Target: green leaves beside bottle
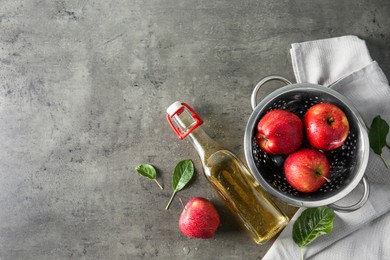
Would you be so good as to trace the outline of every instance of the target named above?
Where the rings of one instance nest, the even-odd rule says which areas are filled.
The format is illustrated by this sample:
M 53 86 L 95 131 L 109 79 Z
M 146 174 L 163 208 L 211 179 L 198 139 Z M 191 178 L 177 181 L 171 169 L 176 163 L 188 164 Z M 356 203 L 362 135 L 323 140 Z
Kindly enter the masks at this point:
M 194 166 L 192 160 L 183 160 L 176 164 L 173 174 L 172 183 L 173 189 L 173 193 L 165 209 L 168 209 L 176 193 L 181 190 L 189 183 L 193 176 L 194 170 Z M 148 164 L 141 164 L 134 169 L 141 175 L 151 180 L 154 180 L 162 191 L 163 188 L 156 178 L 157 176 L 157 171 L 152 165 Z
M 292 236 L 294 241 L 301 249 L 301 259 L 303 259 L 304 251 L 304 247 L 308 245 L 312 242 L 319 236 L 329 233 L 333 230 L 333 221 L 335 217 L 334 211 L 330 208 L 326 206 L 315 208 L 309 208 L 303 211 L 296 221 L 293 226 L 293 231 Z
M 165 209 L 167 210 L 169 207 L 176 193 L 184 188 L 187 184 L 192 179 L 194 171 L 194 166 L 192 161 L 190 160 L 183 160 L 178 163 L 175 168 L 173 173 L 172 184 L 174 192 L 173 193 Z
M 138 166 L 137 166 L 135 170 L 141 175 L 151 180 L 154 180 L 160 188 L 162 191 L 163 189 L 163 188 L 159 182 L 158 182 L 156 178 L 157 176 L 157 172 L 155 168 L 152 165 L 148 164 L 142 164 Z

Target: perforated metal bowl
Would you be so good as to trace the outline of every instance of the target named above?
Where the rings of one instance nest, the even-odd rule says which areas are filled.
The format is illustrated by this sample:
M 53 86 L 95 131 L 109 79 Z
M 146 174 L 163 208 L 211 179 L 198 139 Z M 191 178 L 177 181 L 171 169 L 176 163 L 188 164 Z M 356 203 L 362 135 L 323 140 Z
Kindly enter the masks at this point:
M 266 82 L 277 79 L 289 84 L 289 81 L 279 76 L 270 76 L 260 81 L 256 86 L 252 94 L 252 105 L 254 109 L 250 117 L 245 130 L 244 144 L 245 154 L 248 165 L 254 176 L 262 187 L 268 192 L 286 203 L 297 206 L 314 207 L 328 205 L 337 210 L 345 212 L 353 211 L 363 206 L 369 196 L 369 185 L 364 175 L 369 155 L 369 143 L 366 129 L 361 117 L 350 101 L 336 91 L 322 86 L 305 83 L 288 85 L 277 90 L 268 95 L 256 106 L 256 97 L 258 91 Z M 306 111 L 313 105 L 322 102 L 328 102 L 336 105 L 342 109 L 348 118 L 350 130 L 344 145 L 337 149 L 325 153 L 331 166 L 329 178 L 330 182 L 325 184 L 317 191 L 313 193 L 302 193 L 293 188 L 286 180 L 283 170 L 283 164 L 286 156 L 269 154 L 260 149 L 255 140 L 258 121 L 269 111 L 275 109 L 284 109 L 292 112 L 302 118 Z M 358 185 L 361 180 L 364 186 L 364 194 L 356 204 L 349 206 L 340 206 L 333 204 L 347 195 Z M 303 146 L 310 146 L 304 140 Z

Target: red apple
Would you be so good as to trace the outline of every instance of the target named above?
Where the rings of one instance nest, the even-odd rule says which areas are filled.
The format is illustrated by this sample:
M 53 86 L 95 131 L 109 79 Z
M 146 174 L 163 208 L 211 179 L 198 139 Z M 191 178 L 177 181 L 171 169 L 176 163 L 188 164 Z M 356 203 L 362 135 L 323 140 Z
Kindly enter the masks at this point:
M 259 122 L 257 127 L 256 140 L 260 147 L 262 149 L 266 152 L 274 154 L 288 154 L 298 149 L 302 143 L 303 135 L 303 125 L 301 120 L 298 116 L 293 113 L 286 110 L 277 109 L 269 112 L 264 115 Z
M 318 150 L 311 148 L 303 148 L 289 155 L 286 159 L 284 163 L 284 172 L 288 183 L 297 190 L 302 192 L 309 193 L 316 191 L 328 180 L 327 178 L 329 175 L 330 170 L 330 166 L 327 158 L 324 153 Z
M 183 211 L 180 216 L 179 223 L 179 227 L 182 233 L 188 237 L 195 238 L 204 238 L 202 239 L 210 238 L 214 235 L 220 223 L 219 215 L 217 211 L 213 205 L 208 199 L 197 197 L 190 200 L 186 205 Z
M 313 106 L 308 109 L 304 116 L 303 121 L 306 132 L 307 138 L 309 142 L 313 147 L 329 151 L 337 148 L 343 145 L 348 135 L 349 129 L 349 125 L 348 120 L 345 114 L 338 106 L 328 103 L 321 103 Z

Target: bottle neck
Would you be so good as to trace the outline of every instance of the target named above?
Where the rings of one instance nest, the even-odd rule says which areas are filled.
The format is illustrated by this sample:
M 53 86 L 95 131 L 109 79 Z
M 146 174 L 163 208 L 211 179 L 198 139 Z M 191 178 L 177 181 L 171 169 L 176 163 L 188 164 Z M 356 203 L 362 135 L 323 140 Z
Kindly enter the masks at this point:
M 206 161 L 208 157 L 217 151 L 223 149 L 223 148 L 205 133 L 201 126 L 197 126 L 195 129 L 191 129 L 196 123 L 196 122 L 193 116 L 187 109 L 183 109 L 183 110 L 173 116 L 172 119 L 174 126 L 179 128 L 181 132 L 185 133 L 186 132 L 191 131 L 187 137 L 186 137 L 195 148 L 202 162 Z
M 203 127 L 198 127 L 189 134 L 187 138 L 194 147 L 203 163 L 204 162 L 205 162 L 208 157 L 217 151 L 223 149 L 220 145 L 207 135 L 207 133 L 201 128 Z

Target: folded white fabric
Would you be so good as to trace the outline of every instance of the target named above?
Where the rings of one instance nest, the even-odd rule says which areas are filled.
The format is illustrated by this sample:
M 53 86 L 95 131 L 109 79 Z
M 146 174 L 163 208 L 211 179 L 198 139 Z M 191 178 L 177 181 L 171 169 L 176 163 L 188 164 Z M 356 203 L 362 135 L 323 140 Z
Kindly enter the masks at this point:
M 342 36 L 344 37 L 332 38 L 323 40 L 319 40 L 301 43 L 296 43 L 292 44 L 290 52 L 292 59 L 292 63 L 297 82 L 309 82 L 327 86 L 344 77 L 348 74 L 365 66 L 372 61 L 367 48 L 365 42 L 354 36 Z
M 333 88 L 348 98 L 357 109 L 369 128 L 374 117 L 378 115 L 390 123 L 390 88 L 387 80 L 383 72 L 375 61 L 372 61 L 364 41 L 355 36 L 345 36 L 335 38 L 292 44 L 291 53 L 293 67 L 297 82 L 306 82 L 318 84 Z M 354 212 L 346 213 L 336 212 L 333 232 L 320 237 L 305 248 L 305 259 L 390 259 L 390 247 L 387 242 L 390 229 L 390 169 L 386 168 L 379 156 L 374 154 L 371 149 L 368 166 L 365 173 L 370 184 L 371 192 L 367 203 L 360 209 Z M 292 241 L 292 225 L 304 209 L 301 207 L 273 244 L 263 259 L 267 260 L 282 259 L 300 259 L 300 248 Z M 339 202 L 335 203 L 344 205 L 353 204 L 362 196 L 360 184 L 356 189 Z M 388 135 L 387 142 L 388 146 L 383 149 L 383 156 L 390 162 L 390 151 L 389 146 L 390 138 Z

